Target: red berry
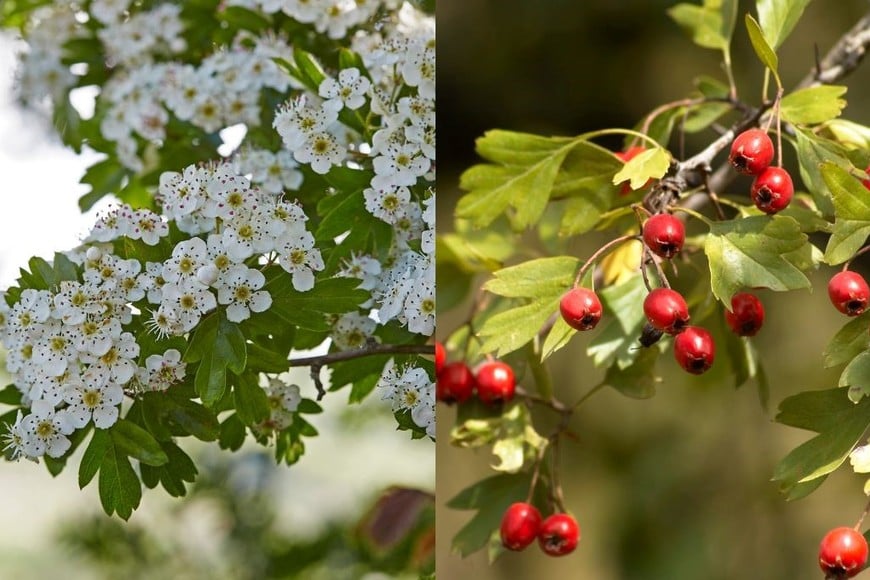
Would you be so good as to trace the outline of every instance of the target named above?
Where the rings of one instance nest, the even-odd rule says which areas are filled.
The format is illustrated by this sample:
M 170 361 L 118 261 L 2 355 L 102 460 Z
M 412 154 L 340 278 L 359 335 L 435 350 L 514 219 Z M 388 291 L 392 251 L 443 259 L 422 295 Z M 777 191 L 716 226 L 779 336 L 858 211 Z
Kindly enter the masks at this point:
M 441 342 L 436 341 L 435 346 L 435 360 L 436 376 L 440 375 L 442 371 L 446 361 L 446 352 L 444 347 Z
M 870 189 L 870 178 L 867 179 L 863 180 L 862 179 L 862 184 L 866 187 L 864 188 Z M 865 171 L 869 176 L 870 174 L 870 166 L 869 164 L 865 170 Z
M 560 313 L 567 324 L 573 328 L 582 331 L 593 329 L 601 319 L 602 313 L 602 305 L 596 293 L 586 288 L 574 288 L 565 293 L 560 302 Z
M 544 552 L 551 556 L 560 556 L 569 554 L 576 548 L 580 535 L 579 527 L 575 519 L 566 513 L 557 513 L 548 517 L 542 522 L 538 535 L 539 545 Z
M 846 270 L 835 274 L 830 280 L 828 286 L 828 294 L 833 305 L 841 312 L 849 316 L 858 316 L 864 312 L 870 299 L 870 288 L 864 278 L 856 272 Z
M 518 502 L 511 505 L 504 513 L 500 528 L 501 541 L 505 548 L 516 551 L 523 550 L 534 541 L 538 534 L 542 520 L 540 513 L 533 505 L 523 502 Z
M 652 326 L 657 329 L 672 335 L 680 333 L 686 325 L 690 318 L 687 305 L 681 294 L 668 288 L 658 288 L 651 291 L 644 300 L 643 309 L 646 316 Z
M 475 377 L 476 381 L 478 397 L 483 402 L 489 404 L 508 402 L 514 397 L 515 389 L 515 377 L 512 368 L 506 363 L 499 361 L 486 361 L 478 369 Z
M 436 396 L 437 400 L 450 404 L 454 403 L 461 403 L 467 400 L 472 396 L 475 385 L 474 375 L 464 362 L 454 362 L 445 365 L 437 378 L 436 389 Z
M 626 163 L 638 155 L 646 150 L 646 148 L 642 146 L 632 146 L 624 151 L 616 152 L 615 156 L 625 163 Z M 627 181 L 622 183 L 620 193 L 622 195 L 626 195 L 632 192 L 631 183 Z M 643 187 L 647 187 L 651 182 L 653 180 L 649 180 Z
M 740 173 L 757 175 L 769 167 L 774 155 L 774 146 L 768 134 L 762 129 L 754 128 L 743 132 L 735 138 L 732 144 L 729 160 L 733 167 Z
M 708 331 L 702 328 L 694 326 L 689 326 L 674 339 L 674 354 L 679 365 L 688 372 L 694 374 L 701 374 L 707 371 L 713 364 L 715 352 L 715 345 L 712 337 Z
M 819 566 L 829 577 L 838 578 L 850 578 L 858 574 L 864 567 L 868 558 L 868 545 L 863 535 L 852 528 L 846 527 L 838 527 L 828 532 L 821 541 L 819 551 Z
M 725 310 L 725 317 L 728 325 L 734 333 L 740 336 L 754 336 L 760 329 L 764 320 L 764 309 L 762 303 L 755 295 L 748 293 L 736 293 L 731 300 L 731 310 Z
M 794 190 L 792 179 L 787 171 L 779 167 L 769 167 L 757 176 L 751 187 L 751 197 L 757 208 L 767 214 L 775 214 L 788 206 L 793 196 Z
M 682 221 L 670 214 L 657 214 L 650 217 L 643 225 L 643 240 L 652 252 L 661 257 L 669 259 L 681 250 L 685 239 L 685 228 Z

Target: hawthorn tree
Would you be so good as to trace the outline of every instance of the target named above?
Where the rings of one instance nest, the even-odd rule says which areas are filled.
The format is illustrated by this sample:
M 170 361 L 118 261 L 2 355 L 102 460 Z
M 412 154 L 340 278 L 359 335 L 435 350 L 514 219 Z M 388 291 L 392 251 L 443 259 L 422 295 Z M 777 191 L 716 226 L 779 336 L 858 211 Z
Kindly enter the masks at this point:
M 523 550 L 535 542 L 550 556 L 572 553 L 579 538 L 578 520 L 568 511 L 561 474 L 574 438 L 595 435 L 571 430 L 577 409 L 594 405 L 593 395 L 609 387 L 632 399 L 653 397 L 664 365 L 675 365 L 704 383 L 707 371 L 724 369 L 737 386 L 754 381 L 765 409 L 770 385 L 752 335 L 773 331 L 758 295 L 811 289 L 811 272 L 828 271 L 831 315 L 844 315 L 843 328 L 831 338 L 820 364 L 843 368 L 838 388 L 798 391 L 778 403 L 777 422 L 818 433 L 782 458 L 771 475 L 788 500 L 807 496 L 848 459 L 855 472 L 868 473 L 864 433 L 870 424 L 865 393 L 870 289 L 851 263 L 865 252 L 870 193 L 870 129 L 844 116 L 846 87 L 841 84 L 860 64 L 870 40 L 870 14 L 861 19 L 798 80 L 780 75 L 781 46 L 802 16 L 808 0 L 758 0 L 750 13 L 741 13 L 734 1 L 677 4 L 667 12 L 700 48 L 716 50 L 721 55 L 721 77 L 701 76 L 691 96 L 656 107 L 631 129 L 603 128 L 573 137 L 551 137 L 493 129 L 476 141 L 477 154 L 485 161 L 463 172 L 459 186 L 466 192 L 455 207 L 454 232 L 438 237 L 438 267 L 452 276 L 439 278 L 440 312 L 471 304 L 460 325 L 440 331 L 445 353 L 437 359 L 438 400 L 457 409 L 449 440 L 457 447 L 492 450 L 496 474 L 470 485 L 446 504 L 474 513 L 453 539 L 452 549 L 464 557 L 486 547 L 491 562 L 506 550 Z M 819 565 L 827 578 L 850 578 L 866 566 L 867 550 L 862 534 L 833 531 L 820 546 Z M 551 380 L 552 357 L 578 340 L 585 340 L 585 353 L 603 376 L 583 392 L 575 385 Z M 747 37 L 758 60 L 738 67 L 757 66 L 763 79 L 761 95 L 750 95 L 736 83 L 730 45 L 737 34 Z M 568 242 L 595 240 L 607 237 L 583 257 L 563 253 Z M 614 135 L 622 136 L 622 150 L 612 152 L 595 142 Z M 685 135 L 710 136 L 697 150 L 685 150 Z M 847 530 L 862 530 L 864 516 L 856 513 Z M 783 164 L 784 149 L 794 152 L 794 168 Z
M 16 30 L 26 42 L 16 78 L 22 105 L 48 112 L 61 140 L 76 151 L 88 148 L 104 155 L 81 178 L 91 188 L 78 202 L 84 211 L 109 194 L 115 200 L 78 247 L 60 250 L 52 259 L 32 258 L 0 302 L 0 334 L 12 383 L 2 391 L 5 456 L 44 463 L 50 473 L 59 474 L 76 448 L 85 449 L 78 470 L 80 487 L 97 480 L 103 509 L 126 520 L 139 504 L 143 488 L 163 487 L 171 496 L 183 496 L 199 470 L 181 443 L 189 436 L 235 452 L 248 437 L 273 449 L 276 460 L 291 465 L 304 457 L 306 439 L 317 436 L 316 419 L 322 397 L 346 396 L 349 405 L 373 396 L 386 400 L 401 429 L 424 445 L 434 439 L 434 373 L 429 342 L 434 331 L 435 59 L 434 2 L 316 0 L 312 2 L 246 0 L 185 2 L 86 0 L 82 2 L 15 0 L 0 5 L 0 25 Z M 316 390 L 309 392 L 287 380 L 290 367 L 309 367 Z M 76 106 L 88 91 L 95 94 L 92 115 Z M 319 347 L 323 355 L 299 355 Z

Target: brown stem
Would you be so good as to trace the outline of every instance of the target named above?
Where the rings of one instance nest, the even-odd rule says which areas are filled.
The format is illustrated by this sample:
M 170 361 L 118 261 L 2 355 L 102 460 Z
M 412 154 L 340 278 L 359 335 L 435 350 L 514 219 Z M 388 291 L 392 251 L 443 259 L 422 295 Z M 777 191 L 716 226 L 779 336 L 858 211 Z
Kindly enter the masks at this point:
M 629 234 L 621 236 L 610 241 L 597 250 L 583 265 L 575 278 L 573 286 L 578 287 L 585 273 L 592 264 L 605 253 L 617 245 L 626 241 L 639 238 L 638 234 Z
M 859 532 L 864 520 L 870 511 L 870 500 L 869 499 L 860 517 L 854 526 L 854 530 Z
M 415 345 L 371 344 L 360 349 L 335 352 L 322 355 L 292 359 L 288 361 L 288 367 L 299 367 L 308 366 L 311 370 L 311 375 L 318 393 L 317 400 L 321 400 L 326 392 L 320 378 L 320 371 L 323 366 L 327 366 L 333 363 L 382 354 L 434 354 L 434 345 Z
M 540 470 L 548 444 L 545 444 L 540 447 L 536 456 L 534 468 L 529 488 L 526 499 L 526 504 L 531 504 L 534 494 L 534 490 L 540 475 Z
M 823 84 L 833 84 L 847 76 L 857 68 L 863 59 L 870 44 L 870 13 L 863 16 L 851 29 L 838 40 L 821 61 L 816 58 L 816 67 L 797 85 L 797 89 Z

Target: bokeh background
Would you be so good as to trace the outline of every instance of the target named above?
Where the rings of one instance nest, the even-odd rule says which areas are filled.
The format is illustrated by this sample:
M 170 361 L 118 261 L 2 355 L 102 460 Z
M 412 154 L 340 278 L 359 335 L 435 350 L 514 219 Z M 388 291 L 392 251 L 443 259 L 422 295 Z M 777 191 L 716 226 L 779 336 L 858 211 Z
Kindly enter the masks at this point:
M 730 580 L 741 578 L 817 580 L 822 577 L 816 561 L 819 540 L 830 527 L 855 524 L 866 503 L 861 478 L 842 468 L 809 498 L 787 504 L 770 479 L 775 463 L 811 434 L 772 422 L 778 402 L 794 392 L 835 387 L 841 369 L 822 369 L 821 351 L 845 320 L 831 308 L 824 289 L 833 269 L 823 268 L 813 276 L 814 292 L 760 293 L 768 313 L 765 327 L 756 340 L 771 383 L 771 411 L 764 413 L 752 383 L 735 392 L 727 369 L 719 369 L 716 382 L 698 381 L 677 370 L 667 354 L 658 366 L 665 377 L 654 399 L 630 400 L 609 389 L 597 394 L 576 415 L 572 427 L 579 439 L 563 447 L 566 502 L 581 524 L 582 538 L 576 553 L 561 559 L 546 558 L 535 546 L 520 554 L 508 553 L 490 567 L 483 551 L 464 559 L 450 552 L 451 539 L 472 514 L 445 508 L 445 502 L 471 483 L 490 475 L 491 456 L 452 447 L 446 443 L 456 411 L 438 406 L 437 567 L 439 578 L 477 580 L 570 578 L 604 580 Z M 477 162 L 472 143 L 487 129 L 500 128 L 551 135 L 571 135 L 607 127 L 631 127 L 656 106 L 688 95 L 694 78 L 703 74 L 723 79 L 718 52 L 697 48 L 664 11 L 678 2 L 662 0 L 539 0 L 466 0 L 441 2 L 438 9 L 439 232 L 450 231 L 460 172 Z M 866 0 L 813 1 L 780 53 L 780 71 L 786 87 L 793 86 L 812 69 L 816 45 L 821 55 L 870 8 Z M 602 378 L 583 355 L 588 337 L 576 336 L 570 346 L 551 358 L 557 391 L 572 401 Z M 741 1 L 732 57 L 741 96 L 756 103 L 763 72 L 748 42 L 741 18 L 755 3 Z M 847 78 L 847 118 L 870 125 L 870 63 Z M 438 315 L 438 335 L 442 341 L 467 315 L 467 304 Z M 709 133 L 685 141 L 689 154 L 711 139 Z M 572 245 L 578 257 L 589 256 L 597 245 Z M 599 143 L 618 150 L 620 140 Z M 786 164 L 793 164 L 793 155 L 786 149 Z M 865 259 L 855 266 L 867 273 Z

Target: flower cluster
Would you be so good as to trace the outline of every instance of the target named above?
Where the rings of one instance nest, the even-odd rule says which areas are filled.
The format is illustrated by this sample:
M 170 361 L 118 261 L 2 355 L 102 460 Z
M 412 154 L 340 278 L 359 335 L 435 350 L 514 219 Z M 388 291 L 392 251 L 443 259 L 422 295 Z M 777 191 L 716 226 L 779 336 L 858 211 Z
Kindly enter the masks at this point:
M 192 381 L 179 348 L 215 310 L 229 323 L 240 324 L 272 308 L 274 298 L 266 282 L 269 272 L 286 271 L 295 292 L 312 291 L 320 278 L 351 277 L 372 297 L 357 310 L 328 316 L 332 349 L 354 350 L 379 342 L 379 330 L 392 321 L 423 337 L 434 334 L 434 190 L 435 168 L 434 19 L 397 0 L 230 0 L 216 10 L 237 6 L 256 11 L 275 27 L 256 32 L 244 25 L 197 47 L 188 6 L 170 3 L 142 4 L 124 0 L 94 0 L 79 6 L 60 3 L 36 12 L 28 30 L 29 49 L 18 83 L 24 100 L 63 102 L 71 89 L 95 77 L 100 85 L 94 118 L 85 121 L 101 136 L 92 143 L 146 186 L 156 182 L 155 210 L 120 204 L 99 217 L 82 246 L 65 254 L 76 275 L 46 289 L 27 289 L 0 303 L 0 340 L 9 350 L 8 364 L 26 410 L 10 428 L 6 444 L 16 457 L 60 456 L 69 449 L 72 432 L 90 425 L 106 430 L 118 420 L 122 399 Z M 324 241 L 317 237 L 302 206 L 340 192 L 319 184 L 337 172 L 366 183 L 352 194 L 388 235 L 359 249 L 349 231 Z M 390 362 L 380 380 L 395 413 L 409 411 L 414 423 L 434 437 L 434 415 L 425 410 L 435 387 L 423 368 L 403 367 L 400 373 Z M 177 163 L 174 171 L 155 172 L 155 151 L 188 138 L 191 150 L 217 146 L 216 132 L 240 123 L 247 129 L 247 138 L 222 162 Z M 332 40 L 344 53 L 337 69 L 301 65 L 283 27 L 286 17 Z M 264 434 L 288 429 L 300 400 L 298 387 L 269 378 L 262 387 L 271 403 L 271 417 L 261 425 Z M 101 57 L 70 66 L 69 40 L 81 38 L 101 46 Z M 143 328 L 157 336 L 144 341 L 136 338 Z M 340 258 L 329 261 L 329 250 L 337 250 Z M 172 158 L 158 160 L 163 170 Z

